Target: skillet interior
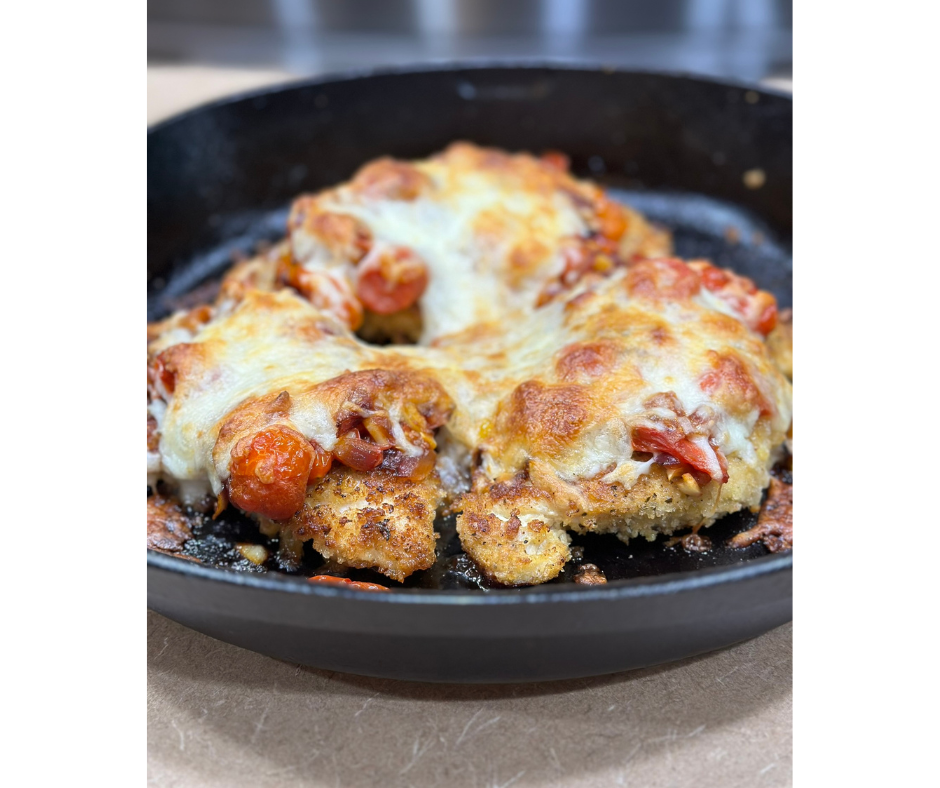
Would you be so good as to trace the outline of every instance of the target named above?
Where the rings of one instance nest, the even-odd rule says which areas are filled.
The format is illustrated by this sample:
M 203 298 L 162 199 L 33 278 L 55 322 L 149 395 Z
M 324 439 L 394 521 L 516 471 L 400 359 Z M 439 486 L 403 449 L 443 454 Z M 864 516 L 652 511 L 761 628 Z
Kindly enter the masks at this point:
M 748 275 L 786 306 L 791 305 L 791 101 L 784 96 L 684 77 L 575 69 L 513 67 L 424 71 L 311 82 L 258 93 L 192 111 L 150 130 L 148 144 L 148 319 L 156 318 L 231 264 L 233 254 L 250 253 L 258 243 L 282 237 L 287 205 L 297 193 L 319 189 L 348 178 L 360 164 L 380 155 L 414 158 L 429 155 L 457 138 L 514 150 L 561 150 L 571 156 L 574 173 L 602 182 L 618 196 L 673 231 L 680 256 L 705 256 Z M 763 617 L 760 631 L 789 619 L 789 555 L 768 556 L 761 544 L 740 551 L 724 547 L 725 539 L 752 524 L 752 514 L 728 516 L 708 530 L 714 549 L 695 554 L 657 542 L 623 545 L 613 537 L 578 537 L 584 561 L 597 564 L 613 582 L 600 593 L 646 582 L 638 578 L 691 579 L 708 567 L 726 567 L 727 583 L 737 583 L 743 563 L 769 568 L 775 590 L 773 599 L 754 597 L 754 604 L 773 604 L 775 614 Z M 173 573 L 193 576 L 190 562 L 151 555 L 151 605 L 213 635 L 212 614 L 180 611 L 165 596 Z M 444 522 L 440 565 L 410 579 L 407 585 L 449 589 L 476 588 L 477 580 L 457 556 L 459 544 Z M 231 565 L 230 542 L 257 536 L 234 518 L 207 527 L 191 548 L 209 564 Z M 600 672 L 583 659 L 560 674 Z M 538 596 L 575 593 L 587 603 L 583 591 L 568 584 Z M 338 668 L 392 675 L 404 674 L 348 663 Z M 745 173 L 760 169 L 764 185 L 748 189 Z M 450 594 L 482 601 L 495 595 L 454 591 Z M 477 678 L 513 678 L 491 670 Z M 310 575 L 318 560 L 313 554 L 303 572 Z M 440 597 L 439 591 L 416 591 L 421 598 Z M 377 579 L 364 570 L 350 575 L 358 579 Z M 409 677 L 455 678 L 439 672 Z M 533 599 L 531 592 L 495 592 Z M 256 580 L 243 574 L 239 588 Z M 321 653 L 310 664 L 326 664 Z M 698 651 L 710 638 L 699 638 Z

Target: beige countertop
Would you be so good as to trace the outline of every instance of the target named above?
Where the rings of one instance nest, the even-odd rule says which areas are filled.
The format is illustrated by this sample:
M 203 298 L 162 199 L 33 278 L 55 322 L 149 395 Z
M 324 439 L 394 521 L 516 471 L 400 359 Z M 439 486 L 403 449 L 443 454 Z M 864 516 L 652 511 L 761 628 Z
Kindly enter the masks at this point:
M 497 788 L 551 785 L 578 788 L 617 786 L 686 786 L 726 788 L 733 786 L 783 786 L 791 784 L 792 630 L 789 624 L 748 642 L 711 654 L 660 667 L 596 678 L 525 685 L 435 685 L 366 678 L 299 667 L 224 644 L 148 612 L 148 767 L 150 783 L 163 786 L 308 786 Z
M 655 786 L 784 786 L 792 783 L 792 625 L 787 625 L 746 643 L 670 665 L 598 678 L 528 685 L 476 686 L 417 684 L 331 673 L 292 665 L 224 644 L 148 611 L 148 775 L 150 784 L 165 786 L 449 786 L 453 788 L 500 788 L 549 785 L 562 787 Z M 148 68 L 148 123 L 222 95 L 292 78 L 284 72 L 187 67 Z

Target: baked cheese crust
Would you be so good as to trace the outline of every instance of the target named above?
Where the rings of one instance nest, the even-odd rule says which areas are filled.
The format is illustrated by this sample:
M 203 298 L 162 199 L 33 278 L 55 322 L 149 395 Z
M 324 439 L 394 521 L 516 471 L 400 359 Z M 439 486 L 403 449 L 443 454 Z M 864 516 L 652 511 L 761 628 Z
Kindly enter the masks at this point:
M 569 532 L 612 532 L 624 540 L 708 524 L 725 513 L 758 506 L 772 465 L 791 425 L 791 386 L 773 360 L 783 358 L 781 331 L 773 332 L 774 357 L 764 339 L 776 327 L 776 302 L 746 279 L 703 262 L 674 259 L 667 234 L 560 167 L 557 156 L 540 159 L 457 143 L 433 158 L 412 163 L 383 159 L 366 166 L 347 184 L 294 202 L 284 243 L 228 272 L 216 302 L 148 327 L 148 473 L 190 504 L 211 492 L 219 509 L 230 504 L 255 516 L 267 534 L 280 533 L 283 546 L 310 540 L 317 551 L 342 565 L 374 568 L 397 581 L 434 563 L 434 518 L 444 505 L 455 511 L 463 548 L 492 580 L 508 585 L 536 584 L 556 577 L 569 558 Z M 415 340 L 414 344 L 371 345 L 361 337 Z

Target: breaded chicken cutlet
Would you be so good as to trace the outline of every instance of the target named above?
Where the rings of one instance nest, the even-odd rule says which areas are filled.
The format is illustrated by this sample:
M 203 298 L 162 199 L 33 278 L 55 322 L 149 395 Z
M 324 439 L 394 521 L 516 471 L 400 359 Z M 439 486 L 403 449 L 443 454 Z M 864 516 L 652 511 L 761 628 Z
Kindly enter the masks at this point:
M 365 166 L 349 183 L 294 202 L 285 241 L 228 272 L 216 301 L 148 326 L 148 470 L 151 480 L 189 504 L 212 494 L 218 510 L 230 505 L 256 518 L 265 533 L 280 533 L 285 544 L 308 542 L 325 557 L 350 567 L 371 567 L 398 581 L 434 562 L 434 517 L 444 506 L 455 512 L 462 546 L 489 578 L 505 585 L 539 584 L 556 577 L 570 557 L 569 532 L 613 533 L 625 540 L 709 524 L 725 513 L 757 507 L 791 423 L 791 386 L 777 363 L 789 364 L 788 338 L 777 326 L 776 302 L 747 279 L 703 261 L 672 258 L 669 235 L 608 196 L 599 187 L 568 175 L 558 154 L 540 159 L 457 143 L 433 158 L 412 163 L 383 159 Z

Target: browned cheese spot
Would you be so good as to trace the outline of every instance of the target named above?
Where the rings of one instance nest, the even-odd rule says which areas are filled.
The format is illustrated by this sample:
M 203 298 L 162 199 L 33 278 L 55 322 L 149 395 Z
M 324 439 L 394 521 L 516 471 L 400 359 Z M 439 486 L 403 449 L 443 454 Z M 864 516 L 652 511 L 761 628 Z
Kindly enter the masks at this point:
M 431 180 L 411 164 L 384 157 L 366 165 L 357 172 L 351 183 L 352 189 L 369 198 L 409 201 L 416 199 L 422 192 L 431 186 Z
M 738 357 L 730 353 L 719 353 L 715 351 L 708 351 L 710 370 L 704 374 L 700 380 L 702 390 L 715 397 L 730 409 L 745 412 L 756 409 L 763 415 L 773 413 L 773 407 L 757 386 L 745 365 Z
M 294 229 L 301 228 L 306 232 L 320 240 L 329 250 L 355 263 L 368 253 L 372 244 L 372 236 L 370 230 L 364 223 L 352 216 L 317 209 L 313 198 L 301 198 L 294 203 L 289 221 L 289 228 Z
M 282 391 L 277 393 L 269 394 L 258 398 L 246 400 L 229 413 L 220 430 L 216 445 L 218 447 L 226 446 L 239 436 L 246 432 L 259 430 L 275 421 L 285 419 L 289 415 L 291 404 L 291 398 L 287 391 Z
M 509 256 L 509 261 L 512 268 L 521 272 L 525 272 L 535 270 L 548 254 L 548 251 L 544 245 L 536 240 L 532 239 L 528 239 L 521 242 L 512 249 Z
M 659 326 L 651 330 L 651 339 L 656 345 L 661 346 L 673 341 L 673 339 L 668 329 L 664 326 Z
M 587 381 L 600 378 L 611 371 L 617 363 L 618 353 L 615 344 L 606 340 L 586 343 L 576 343 L 563 348 L 560 352 L 556 361 L 556 370 L 560 379 L 566 382 Z
M 378 406 L 388 405 L 395 400 L 415 403 L 416 411 L 427 421 L 427 427 L 433 430 L 444 424 L 452 413 L 454 404 L 439 382 L 429 375 L 409 370 L 398 370 L 372 369 L 344 373 L 314 387 L 318 400 L 324 402 L 336 415 L 338 430 L 342 432 L 353 427 L 358 420 L 347 421 L 354 415 L 361 416 L 360 409 L 371 410 Z
M 181 381 L 198 378 L 205 350 L 198 343 L 181 343 L 171 346 L 148 361 L 148 378 L 155 382 L 159 380 L 163 390 L 168 395 L 172 395 Z
M 517 386 L 504 408 L 503 428 L 510 437 L 523 440 L 532 455 L 553 455 L 575 439 L 589 422 L 589 396 L 585 387 L 577 385 L 547 385 L 538 381 L 527 381 Z

